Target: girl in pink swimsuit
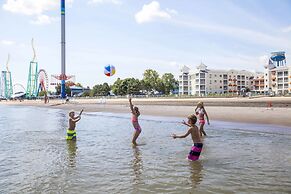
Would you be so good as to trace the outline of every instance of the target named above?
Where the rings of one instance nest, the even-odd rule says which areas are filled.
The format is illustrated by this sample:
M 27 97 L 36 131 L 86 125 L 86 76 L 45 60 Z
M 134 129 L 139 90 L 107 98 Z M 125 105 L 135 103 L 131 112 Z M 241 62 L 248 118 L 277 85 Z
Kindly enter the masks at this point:
M 134 106 L 133 107 L 132 100 L 133 99 L 129 98 L 130 107 L 132 115 L 132 123 L 135 130 L 133 136 L 132 140 L 132 144 L 136 146 L 137 145 L 136 141 L 141 132 L 141 128 L 138 121 L 138 116 L 139 118 L 140 114 L 138 107 Z
M 195 110 L 197 117 L 198 115 L 199 122 L 200 128 L 199 126 L 200 132 L 201 137 L 203 133 L 204 136 L 206 136 L 206 132 L 204 130 L 204 126 L 206 122 L 205 121 L 205 117 L 204 119 L 205 115 L 207 120 L 208 125 L 210 125 L 209 119 L 206 111 L 204 107 L 203 102 L 198 102 L 197 106 Z

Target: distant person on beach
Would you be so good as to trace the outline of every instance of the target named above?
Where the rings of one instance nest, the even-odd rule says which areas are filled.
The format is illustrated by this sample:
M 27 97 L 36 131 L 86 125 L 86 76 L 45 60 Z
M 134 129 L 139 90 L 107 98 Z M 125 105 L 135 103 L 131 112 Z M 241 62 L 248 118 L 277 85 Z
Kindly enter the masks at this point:
M 66 101 L 64 102 L 68 103 L 69 102 L 69 98 L 70 97 L 66 96 Z
M 204 131 L 205 119 L 205 115 L 207 120 L 208 125 L 210 125 L 209 118 L 205 109 L 204 106 L 203 102 L 198 102 L 196 109 L 195 107 L 195 112 L 199 119 L 199 127 L 201 137 L 203 133 L 204 136 L 206 136 L 206 132 Z
M 188 159 L 192 161 L 195 161 L 199 159 L 200 154 L 202 150 L 203 145 L 200 134 L 200 131 L 196 125 L 195 125 L 197 121 L 197 117 L 193 114 L 189 116 L 188 117 L 188 121 L 187 123 L 184 121 L 181 123 L 189 127 L 188 131 L 183 135 L 179 135 L 173 134 L 172 136 L 174 139 L 179 138 L 186 138 L 190 133 L 193 141 L 193 145 L 188 155 Z
M 132 102 L 132 98 L 130 97 L 129 99 L 130 107 L 132 115 L 132 123 L 135 130 L 133 136 L 132 140 L 132 144 L 135 146 L 137 146 L 137 145 L 136 141 L 139 136 L 141 132 L 141 128 L 138 121 L 138 116 L 139 118 L 140 114 L 138 107 L 133 105 Z
M 67 134 L 66 139 L 69 140 L 76 140 L 76 129 L 75 131 L 76 124 L 79 120 L 80 122 L 82 111 L 83 113 L 83 109 L 82 109 L 78 116 L 75 117 L 75 113 L 74 111 L 70 111 L 69 114 L 69 128 L 67 130 Z

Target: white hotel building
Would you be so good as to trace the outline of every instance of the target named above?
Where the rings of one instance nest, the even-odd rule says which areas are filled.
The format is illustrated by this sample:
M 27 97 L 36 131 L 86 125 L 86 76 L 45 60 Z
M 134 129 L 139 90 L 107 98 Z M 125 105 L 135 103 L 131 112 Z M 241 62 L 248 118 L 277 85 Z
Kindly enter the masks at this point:
M 202 63 L 195 68 L 191 70 L 189 67 L 185 66 L 182 67 L 179 77 L 179 95 L 192 95 L 203 96 L 211 94 L 219 94 L 232 93 L 236 94 L 247 88 L 253 92 L 259 94 L 268 94 L 273 93 L 278 95 L 285 94 L 291 94 L 291 66 L 287 66 L 286 63 L 285 52 L 275 52 L 271 53 L 271 57 L 267 66 L 266 64 L 264 73 L 255 73 L 244 70 L 220 70 L 208 69 L 206 65 Z
M 240 91 L 244 88 L 251 88 L 251 83 L 250 79 L 252 79 L 254 75 L 253 73 L 244 70 L 240 71 L 236 70 L 220 70 L 208 69 L 205 64 L 201 63 L 196 69 L 190 70 L 187 66 L 183 66 L 181 70 L 181 74 L 179 76 L 179 95 L 193 95 L 204 96 L 210 94 L 219 94 L 232 93 L 236 93 Z

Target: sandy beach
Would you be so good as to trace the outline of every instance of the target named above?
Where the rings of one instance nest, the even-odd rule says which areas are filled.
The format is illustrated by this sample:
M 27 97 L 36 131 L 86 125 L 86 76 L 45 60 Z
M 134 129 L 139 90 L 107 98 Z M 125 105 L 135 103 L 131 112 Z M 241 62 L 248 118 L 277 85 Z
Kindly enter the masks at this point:
M 133 98 L 134 105 L 138 105 L 143 115 L 163 116 L 176 117 L 185 117 L 194 112 L 195 104 L 199 101 L 203 101 L 211 121 L 212 120 L 239 122 L 248 123 L 269 124 L 285 126 L 291 126 L 291 97 L 264 97 L 260 98 L 202 98 L 189 98 L 185 99 L 163 98 Z M 27 100 L 21 102 L 17 101 L 0 102 L 0 104 L 20 106 L 34 106 L 46 108 L 52 108 L 68 110 L 73 109 L 77 111 L 83 108 L 87 112 L 101 112 L 124 113 L 129 113 L 128 100 L 126 99 L 106 99 L 71 99 L 69 103 L 66 103 L 62 100 L 51 100 L 49 104 L 44 104 L 44 102 L 40 100 L 31 101 Z

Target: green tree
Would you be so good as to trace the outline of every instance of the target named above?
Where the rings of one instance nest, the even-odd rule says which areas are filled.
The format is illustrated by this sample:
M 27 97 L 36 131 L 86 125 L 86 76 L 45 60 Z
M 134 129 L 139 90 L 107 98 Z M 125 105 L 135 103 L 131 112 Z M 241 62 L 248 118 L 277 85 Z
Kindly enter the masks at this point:
M 72 95 L 71 94 L 71 90 L 69 86 L 69 85 L 66 84 L 65 87 L 65 91 L 68 96 Z M 56 92 L 57 93 L 55 94 L 60 95 L 61 91 L 61 84 L 57 84 L 56 88 L 55 86 Z
M 100 94 L 104 96 L 108 96 L 110 94 L 111 88 L 108 83 L 105 82 L 105 84 L 104 82 L 101 88 L 103 89 L 100 91 Z
M 175 79 L 173 74 L 169 73 L 165 73 L 162 77 L 161 80 L 163 84 L 164 88 L 163 89 L 163 93 L 166 93 L 164 94 L 169 95 L 172 90 L 176 89 L 175 86 L 176 88 L 176 83 L 177 81 Z
M 102 83 L 104 84 L 99 84 L 95 85 L 91 91 L 90 96 L 105 96 L 109 95 L 110 89 L 111 91 L 109 84 L 107 83 Z
M 90 92 L 92 91 L 84 91 L 82 95 L 80 96 L 85 97 L 86 97 L 90 96 Z
M 112 86 L 112 92 L 116 95 L 122 95 L 122 88 L 121 87 L 122 81 L 119 77 L 114 83 Z
M 141 89 L 140 85 L 140 81 L 138 79 L 132 78 L 127 78 L 123 80 L 122 79 L 121 85 L 122 95 L 131 94 L 139 94 L 139 93 Z
M 148 93 L 153 93 L 155 91 L 159 91 L 161 89 L 161 85 L 158 72 L 154 70 L 150 69 L 146 69 L 143 75 L 143 90 L 144 88 L 147 92 Z
M 76 83 L 75 86 L 80 87 L 82 87 L 83 89 L 83 87 L 80 83 Z
M 40 91 L 38 94 L 38 96 L 46 96 L 44 95 L 48 92 L 44 91 Z

